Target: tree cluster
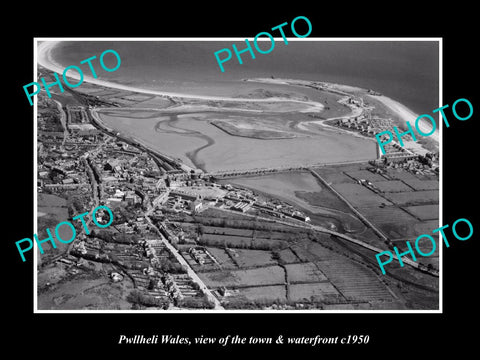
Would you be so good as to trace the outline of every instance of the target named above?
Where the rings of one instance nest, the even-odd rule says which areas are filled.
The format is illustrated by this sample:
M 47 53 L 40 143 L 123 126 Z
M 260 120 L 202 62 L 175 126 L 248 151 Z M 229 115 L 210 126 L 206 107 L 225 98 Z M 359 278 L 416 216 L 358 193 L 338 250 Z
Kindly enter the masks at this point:
M 214 304 L 208 300 L 208 298 L 204 295 L 200 297 L 195 298 L 189 297 L 182 299 L 177 299 L 176 302 L 176 306 L 184 308 L 205 309 L 212 309 L 214 308 Z
M 127 297 L 127 301 L 128 301 L 135 304 L 139 304 L 145 306 L 149 306 L 162 307 L 166 308 L 168 306 L 168 302 L 167 299 L 160 298 L 156 298 L 150 295 L 145 294 L 140 291 L 136 289 L 131 291 Z

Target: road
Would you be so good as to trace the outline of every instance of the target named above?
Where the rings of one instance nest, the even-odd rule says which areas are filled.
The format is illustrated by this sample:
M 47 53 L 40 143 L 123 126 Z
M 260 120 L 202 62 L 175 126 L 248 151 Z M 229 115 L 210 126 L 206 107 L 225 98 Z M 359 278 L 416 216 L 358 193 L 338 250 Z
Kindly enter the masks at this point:
M 149 216 L 153 211 L 155 207 L 150 207 L 145 213 L 145 217 L 151 226 L 155 229 L 161 240 L 170 251 L 176 258 L 180 264 L 186 268 L 188 274 L 192 279 L 192 280 L 198 284 L 200 288 L 205 294 L 210 302 L 214 303 L 214 310 L 224 310 L 219 300 L 215 297 L 202 280 L 195 272 L 188 263 L 181 255 L 177 249 L 162 235 L 158 228 L 154 225 Z M 151 202 L 154 203 L 155 199 Z
M 219 178 L 233 177 L 249 175 L 261 175 L 269 173 L 285 172 L 294 171 L 294 172 L 301 171 L 308 171 L 312 168 L 334 165 L 364 164 L 368 161 L 365 160 L 356 160 L 352 161 L 348 161 L 327 163 L 321 163 L 305 165 L 282 167 L 262 168 L 258 169 L 258 168 L 253 169 L 216 171 L 216 172 L 205 173 L 204 176 L 213 176 Z
M 356 244 L 377 253 L 385 252 L 385 249 L 380 249 L 357 239 L 352 238 L 346 235 L 319 226 L 306 224 L 296 225 L 291 222 L 282 221 L 282 220 L 256 216 L 257 218 L 293 226 L 308 228 L 325 233 L 327 233 L 348 241 Z M 406 258 L 402 258 L 402 261 L 406 264 L 423 271 L 426 271 L 435 276 L 438 276 L 438 272 L 431 270 L 424 270 L 418 263 Z M 360 214 L 360 218 L 370 226 L 379 235 L 383 238 L 386 238 L 384 234 L 374 226 Z M 100 119 L 93 108 L 90 112 L 94 121 L 102 127 Z M 175 254 L 184 261 L 183 257 L 175 250 Z M 319 175 L 311 169 L 312 174 L 316 175 L 317 178 Z M 254 215 L 244 214 L 242 215 L 254 217 Z M 188 264 L 186 269 L 190 269 L 194 273 Z M 323 183 L 330 187 L 328 184 L 321 179 Z M 202 285 L 206 288 L 202 281 L 199 285 Z M 393 258 L 398 260 L 395 254 Z M 355 163 L 360 162 L 365 162 L 363 161 L 355 161 Z M 281 168 L 282 171 L 285 171 L 285 168 Z M 240 173 L 244 173 L 242 172 L 235 172 L 235 174 Z M 347 202 L 350 208 L 352 206 Z M 225 211 L 231 211 L 229 210 L 222 209 Z M 344 162 L 347 163 L 354 163 L 352 162 Z M 275 169 L 268 169 L 271 171 Z M 211 173 L 206 175 L 212 175 Z M 153 212 L 153 209 L 149 210 Z M 357 213 L 356 209 L 354 213 Z
M 292 226 L 299 226 L 330 234 L 358 245 L 375 252 L 378 253 L 385 251 L 385 249 L 380 249 L 357 239 L 352 238 L 346 235 L 319 226 L 306 224 L 304 225 L 292 225 L 292 223 L 276 219 L 273 219 L 274 222 L 280 223 Z M 370 227 L 383 239 L 387 239 L 385 235 L 350 205 L 346 200 L 342 198 L 362 221 Z M 247 170 L 245 171 L 234 171 L 215 174 L 222 177 L 229 176 L 243 175 L 251 171 Z M 420 270 L 425 271 L 418 263 L 406 258 L 401 258 L 404 263 Z M 94 120 L 99 126 L 104 127 L 101 122 L 97 113 L 96 114 L 96 109 L 91 109 L 90 112 Z M 285 168 L 276 169 L 272 168 L 264 171 L 272 172 L 281 171 L 285 171 Z M 438 276 L 438 272 L 431 270 L 427 270 L 433 275 Z M 258 216 L 256 217 L 269 221 L 273 220 L 270 218 L 265 218 Z M 318 178 L 320 176 L 311 169 L 312 174 Z M 344 162 L 345 164 L 350 163 L 359 163 L 365 161 L 357 161 L 353 162 Z M 255 170 L 252 172 L 262 172 L 262 170 Z M 328 184 L 321 179 L 327 186 L 331 188 Z M 325 165 L 329 165 L 327 164 L 320 164 L 317 166 Z M 393 258 L 398 260 L 395 254 Z M 205 175 L 214 175 L 213 173 Z M 243 214 L 247 216 L 252 216 L 247 214 Z M 178 254 L 182 259 L 183 259 L 180 254 Z M 307 167 L 310 169 L 311 165 Z
M 162 236 L 161 240 L 166 246 L 175 256 L 181 265 L 187 269 L 187 273 L 192 279 L 194 281 L 199 285 L 201 290 L 205 293 L 210 302 L 214 303 L 214 310 L 225 310 L 221 305 L 220 301 L 215 297 L 205 284 L 198 276 L 190 266 L 185 260 L 178 252 L 173 246 L 170 242 L 169 242 Z
M 66 121 L 66 114 L 63 110 L 62 104 L 58 101 L 56 100 L 52 100 L 56 103 L 58 111 L 60 112 L 60 121 L 64 130 L 64 136 L 63 140 L 62 145 L 64 144 L 68 136 L 68 133 Z
M 91 182 L 92 198 L 94 204 L 91 210 L 92 216 L 87 217 L 86 226 L 89 230 L 91 228 L 87 225 L 91 225 L 93 218 L 93 210 L 99 206 L 99 202 L 100 200 L 98 196 L 99 192 L 98 191 L 98 185 L 95 179 L 94 173 L 93 169 L 88 162 L 87 159 L 92 153 L 97 154 L 101 149 L 101 145 L 97 145 L 99 146 L 95 149 L 82 155 L 81 160 L 84 163 L 85 169 Z M 69 245 L 67 251 L 68 255 L 70 253 L 76 240 L 76 237 Z

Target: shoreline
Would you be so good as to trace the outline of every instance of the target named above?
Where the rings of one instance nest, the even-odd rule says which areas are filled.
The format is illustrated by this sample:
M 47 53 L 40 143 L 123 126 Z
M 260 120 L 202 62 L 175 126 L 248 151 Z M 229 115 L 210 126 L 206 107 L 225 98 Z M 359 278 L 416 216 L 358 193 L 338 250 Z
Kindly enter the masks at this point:
M 84 73 L 84 81 L 93 84 L 114 89 L 167 97 L 191 99 L 209 100 L 216 101 L 241 102 L 245 103 L 252 102 L 263 102 L 267 103 L 272 102 L 290 102 L 304 104 L 320 110 L 321 110 L 325 107 L 321 104 L 313 101 L 305 101 L 283 98 L 274 97 L 263 99 L 257 99 L 239 98 L 215 96 L 199 95 L 184 94 L 165 91 L 159 91 L 139 88 L 134 86 L 120 84 L 105 80 L 95 79 Z M 49 41 L 38 44 L 37 51 L 37 63 L 43 67 L 58 74 L 62 74 L 65 68 L 54 60 L 51 53 L 59 41 Z M 76 74 L 67 76 L 80 81 L 80 77 Z
M 392 99 L 382 95 L 383 96 L 375 96 L 375 98 L 398 115 L 400 118 L 404 119 L 405 123 L 407 120 L 414 129 L 415 127 L 415 122 L 419 115 L 415 114 L 414 112 L 404 105 Z M 427 121 L 419 121 L 419 129 L 424 133 L 429 133 L 432 129 L 431 124 Z M 428 137 L 439 143 L 439 131 L 437 127 L 434 133 Z M 372 97 L 374 95 L 366 95 Z
M 348 85 L 316 81 L 287 79 L 253 78 L 255 79 L 244 79 L 244 81 L 275 84 L 279 84 L 295 86 L 305 86 L 309 87 L 314 83 L 319 83 L 324 85 L 334 91 L 345 92 L 345 95 L 353 95 L 350 93 L 369 99 L 374 99 L 380 102 L 397 116 L 397 118 L 401 119 L 402 123 L 393 122 L 394 125 L 406 126 L 407 120 L 415 130 L 415 122 L 419 115 L 414 112 L 406 106 L 399 102 L 384 95 L 375 95 L 369 94 L 367 89 Z M 403 140 L 406 149 L 422 154 L 431 151 L 417 141 L 423 139 L 419 134 L 416 142 L 408 139 Z M 432 126 L 429 121 L 422 119 L 418 125 L 420 130 L 424 133 L 428 133 L 432 130 Z M 427 137 L 434 141 L 439 147 L 439 127 L 437 125 L 435 131 L 432 135 Z M 323 127 L 325 126 L 324 121 L 321 121 Z M 347 130 L 348 133 L 354 133 Z
M 373 95 L 369 93 L 367 89 L 348 85 L 309 80 L 258 78 L 242 79 L 238 81 L 256 82 L 260 83 L 313 88 L 313 85 L 320 86 L 316 91 L 330 91 L 337 92 L 346 96 L 358 96 L 367 99 L 375 99 L 395 114 L 399 121 L 394 121 L 392 125 L 398 125 L 401 129 L 406 126 L 407 120 L 414 128 L 416 119 L 418 115 L 404 105 L 384 95 Z M 302 104 L 307 108 L 296 111 L 300 112 L 321 112 L 324 108 L 324 104 L 310 100 L 304 101 L 287 98 L 275 97 L 258 99 L 186 94 L 164 91 L 145 89 L 133 86 L 120 84 L 105 80 L 95 79 L 85 74 L 84 81 L 88 83 L 104 87 L 118 90 L 129 91 L 163 97 L 185 99 L 193 99 L 209 101 L 221 101 L 241 103 L 245 104 L 252 103 L 293 103 Z M 63 73 L 65 67 L 57 63 L 52 56 L 52 51 L 61 41 L 46 41 L 38 44 L 37 53 L 37 63 L 48 70 L 58 73 Z M 422 154 L 430 151 L 421 144 L 409 139 L 404 139 L 405 148 L 414 152 Z M 422 119 L 418 125 L 420 130 L 424 133 L 430 133 L 432 126 L 428 120 Z M 429 138 L 439 147 L 439 126 Z M 71 77 L 78 80 L 80 77 L 75 73 Z M 353 133 L 346 131 L 345 134 L 355 136 Z M 422 139 L 419 134 L 418 140 Z
M 304 101 L 286 98 L 273 97 L 262 99 L 240 98 L 202 95 L 183 94 L 174 92 L 145 89 L 133 86 L 120 84 L 105 80 L 95 79 L 84 73 L 84 82 L 115 89 L 135 92 L 166 97 L 174 97 L 192 99 L 238 102 L 291 102 L 305 104 L 322 110 L 325 105 L 312 101 Z M 365 92 L 364 96 L 373 97 L 382 103 L 406 122 L 414 123 L 418 115 L 404 105 L 395 100 L 383 95 L 377 96 L 368 94 L 366 89 L 349 85 L 323 82 L 319 82 L 332 87 L 335 90 Z M 61 42 L 59 41 L 46 41 L 38 44 L 37 53 L 37 63 L 47 69 L 62 74 L 65 68 L 54 60 L 51 53 L 54 48 Z M 269 84 L 286 85 L 290 86 L 295 85 L 307 86 L 319 81 L 287 79 L 253 78 L 251 79 L 242 79 L 241 81 L 264 83 Z M 421 121 L 419 125 L 421 131 L 426 133 L 430 132 L 432 128 L 431 124 L 426 121 Z M 434 133 L 429 137 L 438 142 L 439 138 L 438 126 Z M 68 76 L 79 81 L 79 76 L 75 74 Z

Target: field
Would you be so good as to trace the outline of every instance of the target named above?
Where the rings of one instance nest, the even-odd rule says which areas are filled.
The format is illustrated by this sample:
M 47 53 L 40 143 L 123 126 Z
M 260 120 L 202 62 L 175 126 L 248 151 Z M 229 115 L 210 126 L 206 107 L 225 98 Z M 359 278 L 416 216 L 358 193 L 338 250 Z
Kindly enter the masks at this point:
M 439 181 L 437 180 L 424 180 L 414 179 L 411 179 L 407 180 L 403 180 L 405 183 L 413 188 L 418 191 L 423 190 L 438 190 L 439 188 Z
M 217 288 L 224 286 L 229 287 L 234 287 L 257 286 L 264 285 L 285 284 L 285 277 L 284 270 L 278 266 L 269 266 L 260 268 L 241 270 L 222 271 L 203 273 L 199 274 L 199 275 L 208 287 Z
M 373 222 L 378 225 L 391 223 L 392 222 L 404 223 L 413 222 L 418 222 L 418 220 L 416 219 L 407 212 L 393 205 L 387 206 L 381 208 L 377 206 L 365 206 L 359 208 L 360 212 Z
M 404 192 L 397 193 L 393 193 L 385 194 L 386 198 L 400 206 L 421 204 L 430 203 L 438 203 L 439 199 L 439 190 L 428 190 L 426 191 Z
M 286 289 L 284 285 L 272 285 L 274 286 L 247 287 L 238 289 L 237 297 L 243 297 L 248 300 L 254 301 L 255 300 L 270 300 L 275 301 L 273 300 L 286 301 Z
M 279 256 L 279 261 L 280 261 L 286 264 L 300 261 L 300 260 L 291 249 L 292 248 L 288 248 L 277 252 Z
M 438 291 L 439 287 L 439 277 L 426 276 L 422 273 L 418 271 L 408 271 L 408 266 L 402 267 L 397 263 L 395 264 L 389 267 L 387 271 L 392 274 L 406 280 L 427 288 L 434 289 Z M 406 304 L 409 306 L 415 305 L 419 309 L 426 307 L 432 309 L 438 309 L 439 306 L 438 301 L 438 294 L 432 291 L 426 292 L 418 287 L 408 287 L 412 294 L 408 294 L 415 302 L 415 304 Z M 429 262 L 425 261 L 430 257 L 421 257 L 417 260 L 422 263 L 426 264 Z M 435 259 L 434 257 L 430 259 Z
M 365 208 L 360 208 L 360 211 L 369 219 L 388 237 L 392 239 L 402 238 L 406 236 L 414 236 L 415 232 L 414 227 L 419 221 L 406 212 L 394 206 L 389 206 L 382 208 L 373 207 Z
M 118 309 L 126 310 L 131 308 L 131 304 L 125 300 L 126 295 L 134 287 L 127 277 L 120 283 L 113 284 L 108 278 L 102 276 L 98 273 L 80 273 L 57 285 L 49 286 L 47 290 L 39 294 L 38 299 L 38 309 L 46 310 L 51 309 L 59 310 L 106 309 Z M 42 276 L 48 276 L 48 271 L 44 274 L 39 274 L 39 283 L 40 285 Z M 59 271 L 55 267 L 54 271 Z M 108 265 L 104 267 L 108 268 Z
M 217 209 L 213 208 L 209 208 L 203 211 L 202 211 L 200 215 L 196 216 L 196 219 L 200 220 L 200 223 L 202 218 L 213 218 L 222 219 L 237 220 L 241 220 L 250 221 L 250 219 L 244 215 L 240 213 L 236 214 L 232 213 L 228 213 L 224 211 Z
M 363 179 L 371 181 L 372 183 L 385 181 L 386 179 L 382 176 L 376 173 L 373 173 L 367 170 L 348 170 L 350 171 L 345 171 L 346 174 L 356 179 L 357 180 Z
M 366 269 L 353 262 L 347 262 L 339 260 L 329 260 L 327 261 L 321 261 L 317 263 L 322 272 L 327 276 L 330 281 L 340 292 L 347 300 L 360 301 L 380 300 L 389 301 L 393 299 L 391 294 L 386 287 L 371 270 Z
M 41 193 L 39 194 L 38 195 L 38 199 L 39 207 L 67 207 L 67 200 L 55 195 Z
M 431 220 L 438 219 L 439 215 L 439 208 L 438 204 L 436 205 L 424 205 L 412 206 L 405 208 L 409 211 L 422 220 Z
M 249 229 L 234 228 L 224 227 L 204 226 L 202 227 L 204 234 L 225 235 L 236 236 L 252 238 L 253 234 L 253 230 Z
M 438 307 L 438 295 L 435 290 L 438 279 L 407 266 L 402 268 L 396 263 L 387 265 L 387 272 L 396 276 L 379 276 L 379 268 L 371 251 L 323 233 L 307 231 L 243 216 L 210 209 L 195 216 L 203 223 L 202 241 L 207 241 L 210 251 L 222 265 L 223 270 L 207 271 L 200 274 L 207 285 L 217 289 L 224 286 L 233 293 L 232 297 L 227 296 L 222 299 L 231 308 L 235 308 L 235 302 L 243 303 L 253 301 L 256 307 L 262 307 L 270 301 L 285 299 L 285 282 L 288 281 L 288 302 L 314 301 L 322 308 L 339 309 L 344 306 L 354 309 L 429 309 Z M 393 181 L 366 170 L 366 163 L 317 168 L 323 174 L 327 174 L 327 183 L 337 190 L 364 216 L 386 235 L 403 252 L 406 239 L 413 244 L 420 234 L 430 234 L 438 225 L 437 217 L 433 213 L 438 210 L 438 190 L 415 190 L 413 186 L 419 189 L 433 186 L 434 179 L 395 170 Z M 270 192 L 273 198 L 288 198 L 296 205 L 325 208 L 321 200 L 321 195 L 337 209 L 335 202 L 341 203 L 353 219 L 353 212 L 325 185 L 315 179 L 308 172 L 299 172 L 240 178 L 239 182 L 252 188 L 261 189 L 260 196 Z M 351 236 L 384 249 L 387 245 L 369 226 L 363 224 L 350 232 Z M 438 249 L 432 256 L 418 259 L 424 264 L 438 268 Z M 367 178 L 379 189 L 378 193 L 356 182 L 357 178 Z M 420 246 L 428 252 L 429 244 L 422 242 Z M 285 248 L 273 249 L 275 244 L 280 244 Z M 427 182 L 422 187 L 414 181 Z M 419 202 L 419 206 L 411 206 L 414 202 Z
M 316 192 L 301 192 L 299 191 L 295 193 L 296 196 L 306 202 L 312 206 L 333 209 L 338 211 L 349 212 L 348 207 L 342 202 L 333 194 L 327 189 L 322 189 L 322 191 Z
M 243 268 L 248 267 L 260 266 L 267 265 L 275 265 L 276 263 L 272 258 L 270 251 L 255 250 L 233 249 L 231 251 L 232 255 L 239 266 Z
M 383 204 L 391 205 L 391 202 L 378 195 L 374 193 L 366 187 L 356 183 L 341 183 L 331 185 L 342 195 L 347 198 L 350 203 L 355 207 L 376 206 Z
M 431 220 L 419 222 L 418 223 L 414 225 L 414 229 L 415 235 L 412 235 L 412 237 L 421 235 L 422 234 L 432 234 L 432 230 L 436 229 L 440 227 L 439 220 L 437 219 L 435 220 Z
M 337 291 L 331 283 L 326 282 L 326 283 L 295 284 L 289 286 L 289 296 L 290 300 L 295 301 L 310 301 L 308 300 L 327 302 L 336 302 L 343 299 L 342 295 Z
M 352 178 L 346 175 L 343 171 L 351 169 L 351 167 L 343 166 L 332 166 L 326 167 L 322 167 L 314 168 L 314 171 L 321 175 L 323 179 L 329 183 L 337 184 L 346 183 L 353 183 L 351 184 L 357 183 Z
M 328 280 L 327 279 L 324 274 L 316 267 L 314 263 L 302 263 L 298 264 L 289 264 L 284 266 L 287 270 L 288 281 L 291 283 L 302 282 L 300 283 L 309 282 L 316 282 Z
M 221 248 L 211 247 L 206 247 L 207 251 L 214 257 L 223 269 L 232 269 L 237 267 L 225 250 Z
M 359 208 L 360 212 L 363 214 L 387 236 L 392 239 L 397 239 L 406 237 L 415 236 L 416 232 L 415 227 L 419 222 L 417 219 L 405 211 L 395 206 L 387 206 L 382 208 L 376 207 L 365 207 Z
M 381 191 L 387 193 L 394 193 L 403 192 L 407 191 L 407 192 L 412 190 L 412 188 L 407 185 L 403 182 L 399 180 L 392 180 L 388 181 L 377 181 L 373 182 L 373 185 L 379 189 Z
M 300 257 L 302 261 L 309 261 L 328 260 L 339 256 L 333 251 L 323 246 L 318 243 L 311 241 L 301 241 L 303 242 L 298 242 L 290 248 L 294 249 L 298 257 Z M 322 242 L 322 244 L 329 244 L 330 246 L 331 241 L 326 242 Z
M 362 169 L 362 165 L 344 165 L 315 169 L 319 174 L 363 215 L 376 226 L 388 237 L 392 239 L 402 239 L 417 236 L 425 231 L 417 232 L 430 227 L 428 221 L 438 219 L 438 204 L 439 200 L 438 179 L 433 176 L 418 176 L 400 169 L 388 169 L 386 174 L 395 180 L 390 180 L 378 174 Z M 379 189 L 380 193 L 376 193 L 370 189 L 353 181 L 345 181 L 348 176 L 358 179 L 366 179 L 372 182 L 373 186 Z M 377 245 L 378 239 L 374 238 L 366 242 Z M 338 174 L 333 173 L 335 168 Z
M 48 227 L 55 238 L 54 230 L 57 224 L 68 219 L 68 213 L 67 200 L 64 199 L 55 195 L 39 193 L 38 196 L 38 215 L 37 219 L 38 231 L 37 236 L 38 234 L 39 241 L 48 237 L 46 230 Z M 50 242 L 45 243 L 41 246 L 45 253 L 41 255 L 39 247 L 35 246 L 36 250 L 38 253 L 38 264 L 42 264 L 42 258 L 44 263 L 48 262 L 49 258 L 67 250 L 69 244 L 66 244 L 59 241 L 55 241 L 57 248 L 53 248 Z M 62 239 L 69 240 L 73 234 L 70 227 L 64 225 L 59 228 L 59 234 Z
M 297 237 L 297 234 L 288 232 L 280 232 L 268 231 L 256 230 L 253 237 L 257 239 L 267 239 L 278 240 L 282 240 L 286 241 L 294 239 Z
M 268 250 L 279 249 L 283 248 L 287 246 L 287 242 L 279 240 L 261 239 L 254 239 L 237 236 L 205 234 L 199 239 L 198 243 L 207 246 L 228 247 L 235 248 Z
M 250 238 L 246 238 L 237 236 L 205 234 L 201 236 L 198 242 L 203 245 L 209 246 L 213 246 L 224 247 L 224 246 L 231 247 L 245 247 L 245 248 L 250 246 L 252 241 Z
M 430 183 L 430 181 L 433 186 L 435 182 L 438 183 L 438 179 L 437 176 L 433 175 L 416 175 L 409 172 L 407 172 L 401 169 L 392 169 L 392 168 L 386 170 L 388 175 L 389 176 L 395 179 L 396 179 L 408 182 L 411 181 L 415 182 L 418 181 L 424 182 L 426 184 Z M 434 186 L 434 188 L 438 188 L 438 186 Z

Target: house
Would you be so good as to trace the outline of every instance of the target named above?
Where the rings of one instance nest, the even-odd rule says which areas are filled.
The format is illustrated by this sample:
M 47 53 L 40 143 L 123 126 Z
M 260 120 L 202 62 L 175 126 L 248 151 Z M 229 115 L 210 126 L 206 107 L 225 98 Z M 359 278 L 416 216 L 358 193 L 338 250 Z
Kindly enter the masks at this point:
M 125 193 L 118 189 L 116 189 L 115 194 L 114 193 L 113 197 L 121 199 L 122 198 L 125 196 Z
M 124 204 L 122 204 L 122 199 L 113 197 L 109 197 L 111 198 L 107 198 L 106 203 L 107 205 L 108 203 L 108 207 L 112 209 L 117 208 L 121 206 L 124 206 Z
M 248 211 L 251 207 L 252 206 L 252 202 L 239 201 L 230 208 L 231 210 L 244 212 Z
M 124 198 L 127 203 L 131 205 L 136 204 L 141 202 L 141 198 L 133 191 L 127 191 Z
M 198 199 L 198 195 L 184 192 L 182 191 L 171 191 L 170 194 L 172 197 L 177 196 L 181 197 L 182 199 L 190 201 L 194 201 Z
M 202 202 L 199 200 L 195 200 L 190 202 L 190 210 L 194 212 L 197 212 L 201 210 L 203 206 Z
M 49 171 L 40 171 L 38 174 L 39 178 L 44 178 L 48 177 L 49 173 Z
M 218 289 L 219 294 L 224 297 L 232 296 L 233 294 L 224 286 L 222 286 L 222 287 Z
M 120 160 L 116 159 L 109 159 L 104 166 L 104 170 L 109 171 L 114 171 L 119 172 L 121 169 L 121 164 Z
M 113 282 L 121 282 L 123 280 L 123 276 L 120 274 L 116 272 L 112 272 L 110 275 Z

